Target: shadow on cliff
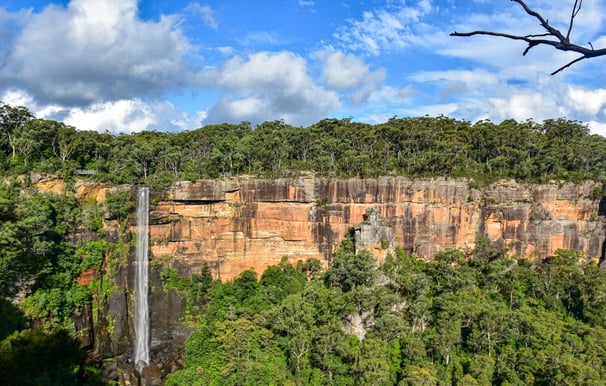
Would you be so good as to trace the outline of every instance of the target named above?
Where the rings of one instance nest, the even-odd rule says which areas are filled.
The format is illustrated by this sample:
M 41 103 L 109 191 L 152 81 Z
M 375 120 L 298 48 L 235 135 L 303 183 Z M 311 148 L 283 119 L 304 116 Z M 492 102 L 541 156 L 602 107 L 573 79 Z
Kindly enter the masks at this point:
M 606 216 L 606 196 L 602 197 L 599 203 L 598 212 L 598 217 L 605 216 Z M 606 239 L 602 241 L 602 243 L 599 264 L 601 267 L 605 268 L 604 263 L 606 256 Z
M 27 322 L 21 311 L 13 304 L 9 301 L 5 299 L 0 298 L 0 315 L 3 315 L 0 319 L 0 341 L 1 341 L 8 336 L 14 332 L 23 329 L 27 327 Z

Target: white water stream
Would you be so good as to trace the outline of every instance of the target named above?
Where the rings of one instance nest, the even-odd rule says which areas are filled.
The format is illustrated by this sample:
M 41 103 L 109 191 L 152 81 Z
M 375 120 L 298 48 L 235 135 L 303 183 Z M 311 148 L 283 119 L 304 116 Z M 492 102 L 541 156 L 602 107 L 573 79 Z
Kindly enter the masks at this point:
M 149 187 L 140 187 L 138 194 L 137 219 L 136 272 L 135 283 L 135 334 L 136 338 L 135 345 L 135 355 L 134 362 L 137 369 L 140 373 L 144 366 L 149 366 L 150 356 L 149 352 L 150 332 L 149 309 L 148 298 L 149 284 L 148 273 L 148 242 L 149 236 L 148 232 L 149 212 Z

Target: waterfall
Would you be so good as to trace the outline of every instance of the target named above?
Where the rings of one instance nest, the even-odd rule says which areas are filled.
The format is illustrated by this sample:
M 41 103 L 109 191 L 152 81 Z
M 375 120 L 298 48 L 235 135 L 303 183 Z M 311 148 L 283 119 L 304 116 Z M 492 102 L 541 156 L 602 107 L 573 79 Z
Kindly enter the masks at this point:
M 149 366 L 149 352 L 150 330 L 148 295 L 148 245 L 149 191 L 149 187 L 140 187 L 138 194 L 137 219 L 136 271 L 135 284 L 135 335 L 136 339 L 135 346 L 135 356 L 134 360 L 136 368 L 140 373 L 144 366 Z

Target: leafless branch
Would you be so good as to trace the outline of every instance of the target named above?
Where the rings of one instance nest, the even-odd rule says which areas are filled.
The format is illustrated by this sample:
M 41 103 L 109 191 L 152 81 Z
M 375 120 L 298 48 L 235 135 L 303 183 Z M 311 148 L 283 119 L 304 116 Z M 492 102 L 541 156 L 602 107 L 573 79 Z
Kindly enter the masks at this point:
M 558 73 L 576 63 L 582 60 L 586 59 L 586 57 L 582 56 L 581 56 L 572 61 L 556 70 L 557 71 L 552 72 L 551 75 L 554 75 Z
M 572 32 L 574 21 L 574 19 L 580 11 L 582 6 L 582 0 L 575 0 L 571 14 L 570 22 L 566 38 L 569 42 L 571 32 Z
M 582 55 L 575 59 L 550 74 L 554 75 L 576 63 L 582 60 L 606 55 L 606 48 L 594 49 L 593 45 L 589 43 L 589 47 L 578 45 L 570 42 L 570 37 L 573 27 L 575 19 L 582 7 L 582 0 L 575 0 L 571 13 L 568 29 L 566 36 L 559 30 L 555 28 L 539 13 L 528 7 L 524 0 L 511 0 L 521 6 L 527 14 L 538 20 L 541 27 L 547 31 L 540 34 L 518 35 L 506 33 L 480 30 L 469 32 L 453 32 L 449 36 L 462 37 L 468 37 L 476 35 L 483 35 L 501 37 L 514 40 L 520 40 L 525 42 L 529 45 L 523 52 L 523 57 L 533 48 L 540 45 L 544 45 L 551 46 L 558 50 L 575 52 Z

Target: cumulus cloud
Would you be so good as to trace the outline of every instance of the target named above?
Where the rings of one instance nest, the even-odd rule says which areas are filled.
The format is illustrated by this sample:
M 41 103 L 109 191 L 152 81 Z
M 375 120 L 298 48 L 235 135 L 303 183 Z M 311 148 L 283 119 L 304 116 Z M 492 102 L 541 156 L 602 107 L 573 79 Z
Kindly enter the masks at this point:
M 95 130 L 101 132 L 106 131 L 117 133 L 132 133 L 146 130 L 169 131 L 180 131 L 198 127 L 205 116 L 201 113 L 193 117 L 186 113 L 177 109 L 167 101 L 157 102 L 144 102 L 138 98 L 132 100 L 121 100 L 94 104 L 86 108 L 73 108 L 60 112 L 66 116 L 62 120 L 66 123 L 80 129 Z
M 557 111 L 557 107 L 552 99 L 547 97 L 540 93 L 536 92 L 534 93 L 516 94 L 512 95 L 508 98 L 499 98 L 493 97 L 488 99 L 488 103 L 492 109 L 491 115 L 499 120 L 503 120 L 512 118 L 519 121 L 523 121 L 532 118 L 540 121 L 549 117 L 542 114 L 545 110 Z
M 514 119 L 520 121 L 531 119 L 538 121 L 555 118 L 563 118 L 577 120 L 585 122 L 594 122 L 590 125 L 591 129 L 602 127 L 596 123 L 606 121 L 606 89 L 587 89 L 582 87 L 563 84 L 556 79 L 548 76 L 540 77 L 534 82 L 530 83 L 522 82 L 520 86 L 515 82 L 508 82 L 508 78 L 501 77 L 496 73 L 492 85 L 465 81 L 464 75 L 460 78 L 464 85 L 465 91 L 456 99 L 456 103 L 443 104 L 443 100 L 436 98 L 433 104 L 429 103 L 422 107 L 423 111 L 430 111 L 432 106 L 444 109 L 443 113 L 451 114 L 452 116 L 473 121 L 488 119 L 497 122 L 508 119 Z M 498 93 L 491 92 L 494 88 L 499 89 Z M 479 73 L 477 79 L 483 78 Z M 429 77 L 430 73 L 424 76 Z
M 606 89 L 585 90 L 577 87 L 569 86 L 568 91 L 568 97 L 572 105 L 579 111 L 589 114 L 594 117 L 598 114 L 603 111 L 606 106 Z
M 224 94 L 215 106 L 209 110 L 205 123 L 214 123 L 247 121 L 258 123 L 268 120 L 283 119 L 292 125 L 308 125 L 324 117 L 340 104 L 337 94 L 316 85 L 307 72 L 307 64 L 304 59 L 290 52 L 260 52 L 249 55 L 246 59 L 235 57 L 223 64 L 220 68 L 210 71 L 207 75 L 207 81 L 214 81 L 216 86 L 221 88 Z
M 546 75 L 575 56 L 538 46 L 523 58 L 524 43 L 489 37 L 449 38 L 448 32 L 492 28 L 506 32 L 540 32 L 540 26 L 515 3 L 479 1 L 463 2 L 420 0 L 385 0 L 334 27 L 333 34 L 302 46 L 298 36 L 272 32 L 272 26 L 259 30 L 258 24 L 237 36 L 221 30 L 230 19 L 199 0 L 193 0 L 177 15 L 161 16 L 149 21 L 140 19 L 137 0 L 70 0 L 66 6 L 52 5 L 41 11 L 25 10 L 12 13 L 0 7 L 0 76 L 1 99 L 6 103 L 24 105 L 41 117 L 62 120 L 82 129 L 121 131 L 192 129 L 204 123 L 236 122 L 246 120 L 255 123 L 280 118 L 293 125 L 308 125 L 328 116 L 350 116 L 371 123 L 397 116 L 449 114 L 467 120 L 537 119 L 564 117 L 589 122 L 592 130 L 604 130 L 606 97 L 599 60 L 583 61 L 554 78 Z M 585 0 L 572 37 L 581 42 L 592 41 L 596 48 L 606 46 L 603 24 L 606 13 L 606 4 L 599 0 Z M 536 0 L 532 4 L 560 28 L 566 28 L 570 14 L 553 0 Z M 318 3 L 311 0 L 290 1 L 312 13 Z M 270 47 L 292 50 L 304 48 L 309 55 L 289 51 L 255 52 Z M 340 4 L 349 16 L 362 8 Z M 186 28 L 195 19 L 197 29 Z M 174 104 L 160 101 L 169 97 Z
M 31 106 L 35 107 L 35 102 L 33 98 L 28 94 L 16 89 L 9 89 L 4 92 L 0 97 L 0 102 L 13 106 Z
M 19 90 L 9 90 L 0 95 L 0 100 L 10 105 L 17 106 L 27 106 L 30 111 L 35 112 L 36 117 L 44 119 L 50 119 L 64 122 L 80 130 L 92 130 L 100 132 L 108 131 L 114 133 L 131 133 L 146 130 L 169 131 L 181 131 L 199 127 L 206 116 L 204 112 L 199 112 L 193 115 L 183 112 L 170 103 L 165 101 L 145 102 L 137 98 L 129 100 L 121 100 L 97 103 L 84 107 L 66 107 L 56 104 L 41 105 L 30 95 Z
M 47 7 L 39 14 L 32 15 L 20 34 L 13 42 L 13 47 L 0 69 L 0 85 L 6 88 L 19 88 L 30 94 L 40 103 L 55 103 L 73 107 L 108 101 L 158 95 L 170 88 L 181 85 L 186 66 L 184 57 L 190 48 L 189 42 L 176 26 L 176 17 L 163 17 L 157 22 L 144 22 L 137 17 L 137 0 L 104 0 L 100 1 L 72 0 L 66 8 L 52 5 Z
M 385 70 L 381 69 L 372 72 L 369 65 L 365 63 L 359 58 L 350 54 L 345 54 L 340 51 L 324 51 L 317 54 L 318 58 L 322 61 L 324 65 L 322 75 L 328 88 L 344 93 L 349 102 L 355 105 L 359 104 L 367 100 L 372 93 L 383 88 L 386 75 Z

